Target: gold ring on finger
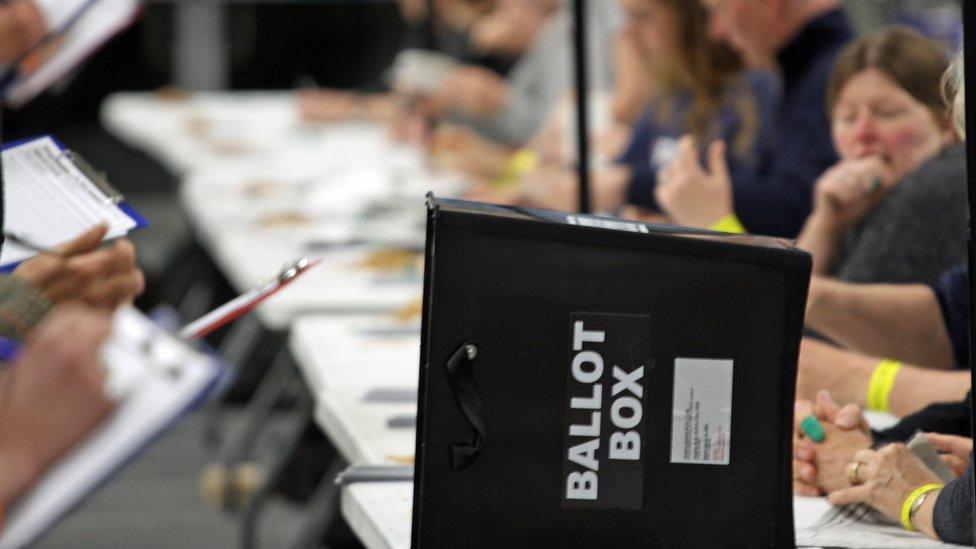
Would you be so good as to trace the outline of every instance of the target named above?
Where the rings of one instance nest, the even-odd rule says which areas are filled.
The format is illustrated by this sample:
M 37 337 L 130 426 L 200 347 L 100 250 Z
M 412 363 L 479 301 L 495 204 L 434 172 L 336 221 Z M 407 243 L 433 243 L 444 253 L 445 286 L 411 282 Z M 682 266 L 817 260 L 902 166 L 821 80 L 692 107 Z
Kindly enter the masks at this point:
M 852 463 L 848 466 L 847 473 L 847 478 L 850 485 L 857 485 L 861 484 L 861 480 L 859 476 L 859 469 L 862 463 L 857 461 Z

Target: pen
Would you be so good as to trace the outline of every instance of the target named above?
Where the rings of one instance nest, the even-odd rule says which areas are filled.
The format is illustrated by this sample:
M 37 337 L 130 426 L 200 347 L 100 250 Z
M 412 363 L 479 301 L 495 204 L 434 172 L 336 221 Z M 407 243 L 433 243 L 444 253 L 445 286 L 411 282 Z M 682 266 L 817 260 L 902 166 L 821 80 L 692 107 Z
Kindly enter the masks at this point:
M 823 427 L 815 416 L 812 414 L 804 418 L 800 423 L 800 428 L 807 437 L 817 443 L 823 442 L 825 438 Z
M 4 230 L 4 239 L 8 242 L 38 253 L 43 253 L 58 256 L 63 255 L 59 250 L 46 246 L 35 241 L 22 232 L 16 231 L 8 231 Z

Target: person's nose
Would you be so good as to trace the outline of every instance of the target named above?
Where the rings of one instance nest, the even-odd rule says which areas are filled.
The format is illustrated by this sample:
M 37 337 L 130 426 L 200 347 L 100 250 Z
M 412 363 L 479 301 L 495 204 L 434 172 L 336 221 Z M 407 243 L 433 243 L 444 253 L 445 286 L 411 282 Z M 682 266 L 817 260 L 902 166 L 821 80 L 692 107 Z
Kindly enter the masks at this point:
M 862 154 L 872 148 L 879 139 L 877 120 L 870 112 L 864 112 L 859 114 L 852 129 L 854 142 L 856 146 L 858 154 Z

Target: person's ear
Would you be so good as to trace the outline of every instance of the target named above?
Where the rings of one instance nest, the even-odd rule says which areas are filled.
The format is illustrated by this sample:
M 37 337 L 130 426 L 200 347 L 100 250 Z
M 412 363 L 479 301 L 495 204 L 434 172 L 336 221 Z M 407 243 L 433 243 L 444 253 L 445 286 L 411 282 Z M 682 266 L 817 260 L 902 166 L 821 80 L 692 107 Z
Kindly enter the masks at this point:
M 943 145 L 948 145 L 962 140 L 958 134 L 952 119 L 950 116 L 944 117 L 939 125 L 940 126 L 941 140 Z

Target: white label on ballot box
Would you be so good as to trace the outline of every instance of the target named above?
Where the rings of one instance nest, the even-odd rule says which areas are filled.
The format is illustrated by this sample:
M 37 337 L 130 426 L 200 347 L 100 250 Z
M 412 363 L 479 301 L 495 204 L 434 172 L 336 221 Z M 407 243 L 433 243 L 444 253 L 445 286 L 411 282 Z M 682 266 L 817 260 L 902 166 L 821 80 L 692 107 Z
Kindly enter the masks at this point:
M 677 358 L 675 362 L 672 422 L 671 463 L 728 465 L 730 457 L 733 361 L 724 359 Z

